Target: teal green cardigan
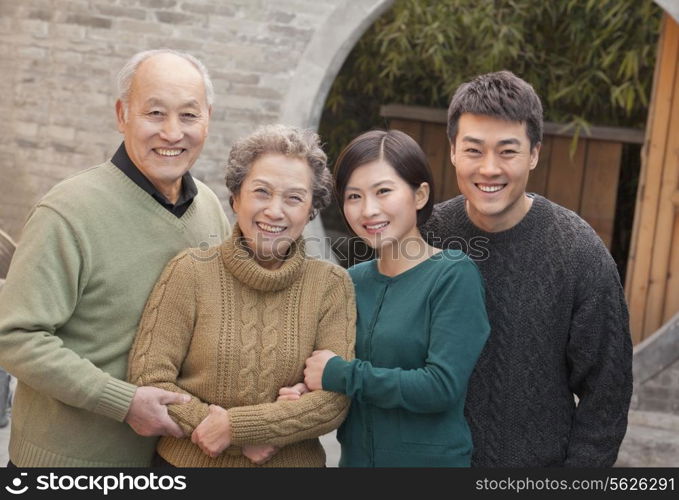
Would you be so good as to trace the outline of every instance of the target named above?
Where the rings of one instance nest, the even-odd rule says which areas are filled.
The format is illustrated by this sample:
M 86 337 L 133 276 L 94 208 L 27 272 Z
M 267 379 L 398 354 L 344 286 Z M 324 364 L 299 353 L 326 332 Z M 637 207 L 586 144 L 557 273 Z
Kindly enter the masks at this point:
M 380 274 L 375 260 L 348 269 L 355 286 L 358 315 L 355 361 L 346 361 L 338 356 L 329 360 L 322 377 L 323 389 L 350 395 L 352 402 L 348 417 L 337 433 L 342 448 L 341 467 L 469 467 L 472 448 L 471 434 L 463 413 L 468 380 L 489 334 L 490 329 L 485 309 L 483 281 L 475 264 L 459 250 L 445 250 L 394 278 Z

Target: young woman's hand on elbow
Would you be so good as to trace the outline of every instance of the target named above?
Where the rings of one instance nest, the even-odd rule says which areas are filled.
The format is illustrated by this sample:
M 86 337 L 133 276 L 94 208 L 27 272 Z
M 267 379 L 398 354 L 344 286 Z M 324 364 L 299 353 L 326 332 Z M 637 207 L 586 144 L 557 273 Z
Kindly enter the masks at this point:
M 322 380 L 323 372 L 328 361 L 330 359 L 338 355 L 329 350 L 318 350 L 313 352 L 311 356 L 305 362 L 304 376 L 305 376 L 304 382 L 311 391 L 322 389 Z

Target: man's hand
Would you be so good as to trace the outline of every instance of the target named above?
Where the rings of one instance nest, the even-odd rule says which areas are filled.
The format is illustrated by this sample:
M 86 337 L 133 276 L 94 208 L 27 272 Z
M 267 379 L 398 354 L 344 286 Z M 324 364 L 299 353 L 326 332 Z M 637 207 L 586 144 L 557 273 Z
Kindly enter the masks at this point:
M 310 391 L 322 390 L 322 378 L 323 372 L 328 360 L 336 356 L 336 354 L 329 350 L 319 350 L 313 352 L 311 356 L 306 361 L 306 366 L 304 370 L 304 382 Z
M 204 453 L 213 458 L 219 456 L 226 448 L 230 446 L 231 438 L 231 429 L 228 411 L 217 405 L 210 405 L 208 415 L 194 430 L 191 437 L 192 442 L 201 448 Z
M 154 387 L 143 386 L 137 388 L 124 421 L 140 436 L 172 436 L 178 438 L 184 437 L 184 433 L 179 425 L 170 418 L 166 404 L 182 404 L 187 403 L 192 399 L 188 395 L 168 391 Z
M 276 401 L 292 401 L 300 399 L 302 395 L 309 392 L 309 388 L 302 382 L 301 382 L 291 387 L 282 387 L 279 391 L 279 395 Z
M 242 447 L 242 454 L 246 457 L 253 463 L 257 465 L 262 465 L 268 461 L 278 452 L 279 448 L 272 445 L 265 444 L 263 445 L 247 445 Z

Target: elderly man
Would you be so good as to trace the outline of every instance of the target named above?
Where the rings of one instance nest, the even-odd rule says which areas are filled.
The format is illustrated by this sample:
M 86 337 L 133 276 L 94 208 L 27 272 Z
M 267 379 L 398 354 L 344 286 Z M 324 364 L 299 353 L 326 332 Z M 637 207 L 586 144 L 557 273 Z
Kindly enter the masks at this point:
M 111 160 L 81 172 L 58 184 L 38 203 L 29 216 L 0 297 L 0 365 L 18 378 L 9 448 L 10 465 L 47 467 L 64 466 L 146 466 L 151 462 L 156 440 L 142 436 L 182 435 L 181 429 L 168 417 L 166 404 L 181 404 L 186 396 L 150 387 L 138 387 L 125 381 L 127 358 L 146 299 L 169 259 L 186 247 L 217 244 L 228 234 L 228 224 L 217 196 L 188 173 L 201 152 L 207 133 L 214 91 L 204 66 L 190 55 L 167 50 L 142 52 L 131 58 L 119 74 L 120 95 L 115 107 L 120 132 L 125 140 Z

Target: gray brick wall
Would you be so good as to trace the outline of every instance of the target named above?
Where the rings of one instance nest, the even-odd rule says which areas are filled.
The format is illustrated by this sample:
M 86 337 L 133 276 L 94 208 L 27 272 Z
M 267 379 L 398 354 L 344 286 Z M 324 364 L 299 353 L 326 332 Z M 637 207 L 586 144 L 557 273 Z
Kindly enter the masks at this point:
M 284 114 L 280 111 L 305 75 L 298 75 L 302 61 L 311 51 L 320 62 L 320 69 L 308 78 L 315 90 L 309 94 L 309 108 L 321 106 L 329 83 L 356 39 L 393 0 L 188 0 L 0 0 L 0 93 L 0 227 L 17 239 L 31 206 L 58 181 L 75 172 L 108 159 L 122 140 L 115 127 L 113 78 L 126 59 L 139 50 L 164 47 L 188 51 L 201 58 L 210 71 L 215 85 L 216 100 L 205 150 L 192 172 L 211 186 L 227 206 L 227 192 L 223 184 L 223 165 L 232 141 L 261 124 L 283 120 L 297 125 L 315 126 L 303 99 Z M 338 19 L 345 24 L 328 29 Z

